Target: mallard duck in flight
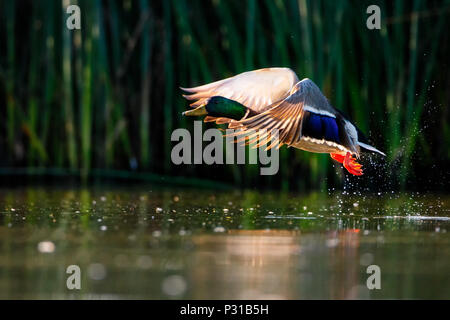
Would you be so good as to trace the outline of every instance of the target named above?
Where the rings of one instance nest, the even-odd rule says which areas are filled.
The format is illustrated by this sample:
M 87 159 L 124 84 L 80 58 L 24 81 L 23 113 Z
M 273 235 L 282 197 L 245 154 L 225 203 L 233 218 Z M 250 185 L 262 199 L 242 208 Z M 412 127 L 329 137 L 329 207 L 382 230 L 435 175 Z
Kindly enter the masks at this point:
M 310 152 L 321 153 L 329 153 L 331 158 L 341 163 L 352 175 L 363 175 L 362 165 L 356 162 L 362 151 L 385 154 L 369 144 L 367 140 L 359 129 L 338 110 L 331 105 L 314 82 L 307 78 L 300 81 L 295 73 L 290 68 L 266 68 L 242 73 L 232 77 L 204 85 L 192 88 L 180 88 L 190 94 L 182 96 L 189 100 L 196 100 L 190 105 L 196 109 L 183 112 L 187 116 L 195 116 L 206 115 L 205 122 L 214 121 L 218 124 L 228 123 L 229 128 L 237 128 L 241 130 L 237 134 L 246 136 L 249 144 L 257 143 L 256 147 L 266 144 L 271 138 L 269 131 L 276 129 L 279 133 L 277 139 L 267 148 L 280 147 L 284 144 Z M 258 136 L 253 133 L 264 129 L 264 134 Z

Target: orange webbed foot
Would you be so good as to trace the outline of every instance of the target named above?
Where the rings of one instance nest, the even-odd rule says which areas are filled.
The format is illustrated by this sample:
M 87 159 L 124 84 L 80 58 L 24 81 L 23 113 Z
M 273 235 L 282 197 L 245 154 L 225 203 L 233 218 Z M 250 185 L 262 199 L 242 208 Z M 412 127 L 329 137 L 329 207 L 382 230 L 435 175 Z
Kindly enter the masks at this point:
M 347 152 L 345 156 L 341 154 L 333 153 L 330 154 L 331 158 L 341 163 L 343 163 L 343 165 L 347 170 L 351 174 L 359 176 L 363 175 L 363 170 L 361 169 L 362 165 L 356 162 L 356 159 L 352 156 L 350 152 Z
M 335 153 L 330 153 L 331 158 L 339 162 L 339 163 L 343 163 L 343 162 L 345 158 L 345 156 L 341 154 Z
M 343 164 L 347 171 L 354 175 L 360 176 L 363 175 L 363 170 L 361 169 L 362 165 L 356 162 L 356 158 L 352 157 L 350 152 L 347 152 Z

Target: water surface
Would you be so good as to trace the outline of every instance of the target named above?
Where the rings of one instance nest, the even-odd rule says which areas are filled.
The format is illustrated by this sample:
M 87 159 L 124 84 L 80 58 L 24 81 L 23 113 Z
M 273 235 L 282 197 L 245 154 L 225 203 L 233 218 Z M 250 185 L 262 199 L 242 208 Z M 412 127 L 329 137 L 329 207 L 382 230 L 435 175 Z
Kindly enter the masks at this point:
M 162 299 L 301 299 L 322 298 L 326 299 L 433 298 L 450 299 L 450 197 L 412 193 L 360 195 L 340 193 L 329 194 L 317 193 L 306 195 L 249 191 L 241 192 L 217 192 L 201 190 L 165 190 L 139 187 L 126 189 L 65 189 L 31 188 L 0 191 L 0 298 L 63 299 L 117 298 Z M 381 270 L 381 290 L 369 290 L 366 285 L 368 265 L 378 265 Z M 66 268 L 70 265 L 78 265 L 81 270 L 81 290 L 68 290 Z

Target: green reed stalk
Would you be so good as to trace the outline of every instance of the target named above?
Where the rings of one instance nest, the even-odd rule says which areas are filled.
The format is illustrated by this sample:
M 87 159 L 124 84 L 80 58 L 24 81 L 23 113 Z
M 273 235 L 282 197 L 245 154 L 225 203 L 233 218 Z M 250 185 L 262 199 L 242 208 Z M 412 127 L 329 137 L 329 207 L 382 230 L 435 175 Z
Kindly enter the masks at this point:
M 149 139 L 150 135 L 150 108 L 151 78 L 152 70 L 151 66 L 153 31 L 150 8 L 149 8 L 147 0 L 140 0 L 140 8 L 143 16 L 146 17 L 141 38 L 141 67 L 142 73 L 141 77 L 142 85 L 141 93 L 140 138 L 141 163 L 143 168 L 148 169 L 150 162 L 150 143 Z
M 165 59 L 164 60 L 165 83 L 164 108 L 164 119 L 163 117 L 164 125 L 164 168 L 167 173 L 170 165 L 170 156 L 171 142 L 170 140 L 173 127 L 172 122 L 173 117 L 172 108 L 174 85 L 174 72 L 172 60 L 173 59 L 172 54 L 172 5 L 169 1 L 165 1 L 163 5 L 164 29 L 164 43 L 163 43 Z
M 81 177 L 85 182 L 88 177 L 91 165 L 91 157 L 92 149 L 91 145 L 92 139 L 92 116 L 93 110 L 92 91 L 93 79 L 95 70 L 93 64 L 94 57 L 97 53 L 96 47 L 99 42 L 100 23 L 100 12 L 101 6 L 99 0 L 97 0 L 89 9 L 91 13 L 86 15 L 86 20 L 93 27 L 85 33 L 84 44 L 84 59 L 82 69 L 82 77 L 83 81 L 81 91 L 80 120 L 81 152 Z
M 5 12 L 6 29 L 7 35 L 6 41 L 7 49 L 7 63 L 8 67 L 7 71 L 6 88 L 6 95 L 7 99 L 6 103 L 7 109 L 7 119 L 6 123 L 7 133 L 7 140 L 10 148 L 14 151 L 15 135 L 15 92 L 14 94 L 15 71 L 15 1 L 7 1 L 5 4 L 6 7 Z M 11 153 L 9 156 L 10 160 L 12 159 Z
M 216 13 L 219 17 L 221 21 L 222 30 L 226 33 L 227 42 L 229 47 L 228 51 L 232 58 L 234 66 L 234 72 L 236 73 L 244 71 L 244 60 L 245 56 L 240 52 L 241 44 L 242 43 L 239 36 L 239 33 L 236 26 L 235 15 L 230 11 L 231 3 L 223 0 L 219 0 L 214 2 L 217 7 Z
M 65 128 L 66 132 L 69 166 L 73 169 L 78 167 L 77 150 L 75 136 L 75 129 L 73 113 L 73 103 L 72 80 L 72 56 L 71 52 L 72 44 L 72 31 L 65 27 L 66 12 L 66 7 L 70 4 L 68 0 L 62 0 L 62 4 L 61 8 L 63 12 L 61 24 L 64 26 L 62 29 L 63 37 L 63 77 L 63 100 L 62 102 L 64 109 Z
M 44 39 L 45 43 L 43 55 L 46 61 L 45 66 L 44 95 L 40 114 L 41 128 L 40 138 L 44 145 L 49 145 L 49 135 L 52 129 L 51 128 L 52 107 L 54 102 L 56 86 L 55 63 L 54 32 L 54 15 L 56 2 L 52 2 L 46 9 L 41 19 L 45 21 L 44 28 Z M 47 150 L 53 154 L 57 146 L 53 144 L 52 148 L 48 147 Z M 56 158 L 54 157 L 50 161 L 54 163 Z M 40 160 L 39 165 L 44 164 Z
M 245 61 L 246 69 L 251 70 L 254 68 L 254 57 L 255 35 L 255 26 L 256 4 L 256 0 L 249 0 L 248 5 L 246 27 L 246 40 Z
M 37 129 L 38 115 L 37 113 L 38 109 L 38 99 L 37 94 L 38 90 L 37 85 L 37 76 L 39 75 L 38 68 L 39 67 L 38 62 L 38 54 L 31 54 L 30 60 L 29 77 L 29 87 L 30 91 L 28 112 L 28 116 L 29 130 L 35 133 Z M 31 43 L 31 52 L 35 53 L 40 51 L 40 42 L 38 41 L 39 33 L 37 22 L 38 16 L 38 8 L 33 7 L 32 14 L 30 33 Z M 35 144 L 30 144 L 29 152 L 28 165 L 31 166 L 35 165 L 36 149 Z

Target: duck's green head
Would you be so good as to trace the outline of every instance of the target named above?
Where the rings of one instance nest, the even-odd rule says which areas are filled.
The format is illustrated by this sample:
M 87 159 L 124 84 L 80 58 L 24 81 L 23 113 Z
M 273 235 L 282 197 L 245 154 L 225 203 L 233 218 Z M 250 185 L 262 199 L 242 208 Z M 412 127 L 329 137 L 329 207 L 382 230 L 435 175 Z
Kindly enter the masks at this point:
M 238 120 L 242 119 L 247 111 L 246 107 L 238 102 L 219 96 L 215 96 L 210 98 L 206 104 L 198 107 L 197 108 L 183 113 L 185 115 L 193 116 L 208 115 L 215 117 L 223 117 Z

